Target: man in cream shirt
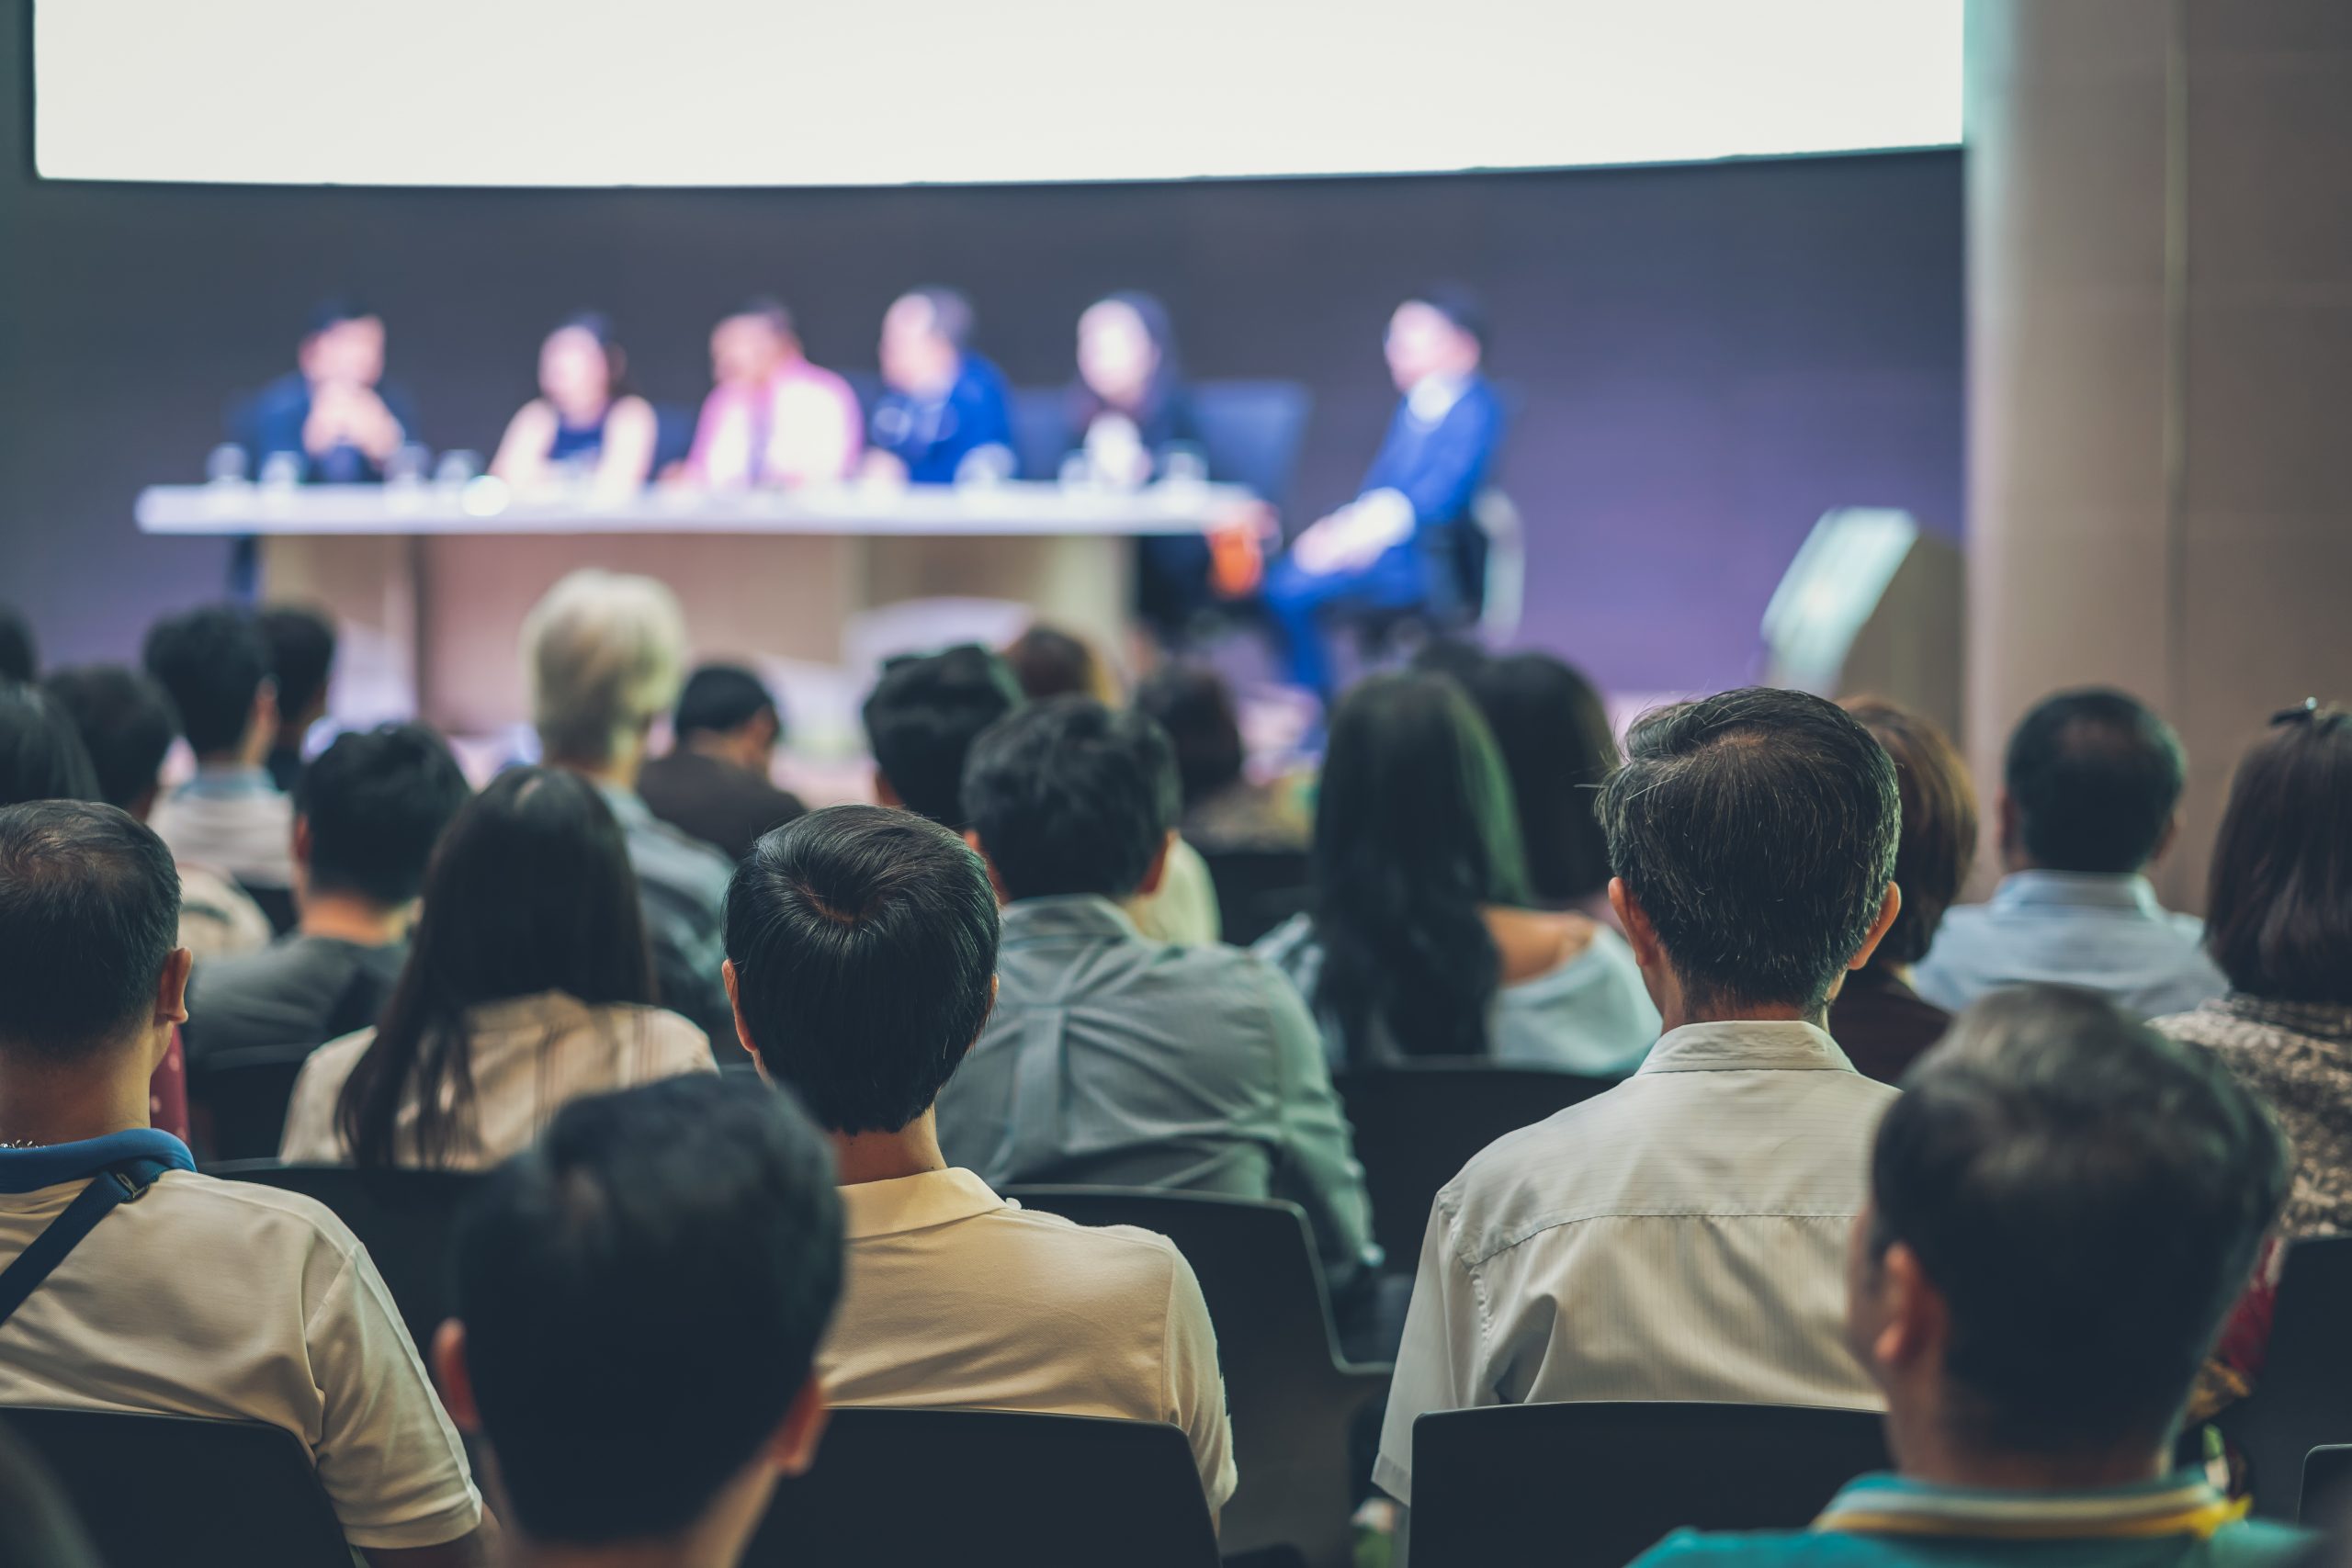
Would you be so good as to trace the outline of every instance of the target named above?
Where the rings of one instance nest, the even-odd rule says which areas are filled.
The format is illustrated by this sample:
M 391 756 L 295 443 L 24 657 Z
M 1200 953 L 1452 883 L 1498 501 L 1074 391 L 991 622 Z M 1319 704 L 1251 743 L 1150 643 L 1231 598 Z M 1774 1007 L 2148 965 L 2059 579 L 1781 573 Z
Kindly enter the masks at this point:
M 0 810 L 0 1267 L 15 1266 L 41 1234 L 71 1235 L 81 1193 L 129 1168 L 153 1185 L 97 1219 L 0 1325 L 0 1404 L 157 1413 L 277 1424 L 305 1441 L 349 1542 L 379 1567 L 438 1568 L 485 1562 L 482 1507 L 461 1448 L 374 1266 L 356 1239 L 325 1208 L 295 1194 L 198 1175 L 184 1145 L 148 1125 L 148 1080 L 180 1021 L 190 954 L 175 944 L 179 890 L 169 851 L 152 831 L 113 807 L 48 801 Z M 13 1297 L 21 1274 L 0 1286 L 0 1308 Z
M 1165 1237 L 1126 1227 L 1088 1228 L 1008 1203 L 970 1170 L 950 1168 L 939 1149 L 933 1102 L 986 1022 L 994 999 L 999 924 L 996 898 L 980 858 L 949 829 L 903 810 L 848 805 L 817 812 L 764 836 L 737 872 L 727 899 L 725 977 L 741 1042 L 766 1075 L 794 1089 L 833 1144 L 845 1214 L 848 1258 L 843 1299 L 819 1365 L 829 1398 L 837 1405 L 977 1407 L 1168 1422 L 1187 1433 L 1212 1511 L 1230 1498 L 1237 1479 L 1213 1331 L 1193 1270 Z
M 1600 807 L 1618 876 L 1610 892 L 1667 1029 L 1635 1076 L 1621 1086 L 1491 1145 L 1439 1194 L 1431 1213 L 1374 1472 L 1381 1487 L 1410 1503 L 1413 1421 L 1427 1412 L 1498 1404 L 1600 1400 L 1690 1400 L 1878 1409 L 1881 1398 L 1842 1339 L 1844 1246 L 1853 1219 L 1866 1202 L 1870 1140 L 1895 1091 L 1860 1076 L 1824 1031 L 1826 1009 L 1847 972 L 1865 964 L 1901 905 L 1891 879 L 1900 823 L 1894 770 L 1881 744 L 1837 705 L 1801 693 L 1758 688 L 1652 713 L 1628 737 L 1628 762 L 1605 784 Z

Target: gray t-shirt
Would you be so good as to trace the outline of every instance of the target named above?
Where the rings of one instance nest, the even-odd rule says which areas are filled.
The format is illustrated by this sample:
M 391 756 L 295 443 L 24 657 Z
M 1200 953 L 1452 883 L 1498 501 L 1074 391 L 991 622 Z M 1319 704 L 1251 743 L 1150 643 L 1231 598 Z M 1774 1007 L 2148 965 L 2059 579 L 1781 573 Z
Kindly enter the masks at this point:
M 373 1024 L 406 959 L 406 942 L 369 947 L 342 940 L 295 933 L 256 952 L 207 960 L 197 965 L 189 986 L 189 1021 L 182 1032 L 189 1062 L 198 1066 L 233 1053 L 265 1050 L 298 1056 L 331 1039 Z

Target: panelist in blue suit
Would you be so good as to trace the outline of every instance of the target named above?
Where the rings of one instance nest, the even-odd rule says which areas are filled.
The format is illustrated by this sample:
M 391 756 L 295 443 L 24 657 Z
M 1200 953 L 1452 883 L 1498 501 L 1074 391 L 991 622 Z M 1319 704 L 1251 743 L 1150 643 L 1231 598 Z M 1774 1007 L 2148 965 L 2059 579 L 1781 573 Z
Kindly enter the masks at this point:
M 1393 378 L 1403 397 L 1357 498 L 1304 529 L 1267 574 L 1263 596 L 1287 643 L 1290 669 L 1295 682 L 1328 698 L 1331 682 L 1325 624 L 1330 617 L 1374 611 L 1451 611 L 1465 593 L 1457 542 L 1500 444 L 1504 423 L 1499 398 L 1480 372 L 1486 336 L 1485 320 L 1474 298 L 1459 288 L 1436 287 L 1400 304 L 1388 326 L 1385 350 Z
M 887 389 L 872 414 L 867 474 L 918 484 L 948 484 L 956 480 L 967 463 L 995 464 L 1001 477 L 1010 477 L 1014 465 L 1008 389 L 1001 370 L 968 346 L 975 318 L 969 302 L 956 290 L 936 287 L 913 289 L 895 301 L 885 314 L 879 350 L 880 367 Z

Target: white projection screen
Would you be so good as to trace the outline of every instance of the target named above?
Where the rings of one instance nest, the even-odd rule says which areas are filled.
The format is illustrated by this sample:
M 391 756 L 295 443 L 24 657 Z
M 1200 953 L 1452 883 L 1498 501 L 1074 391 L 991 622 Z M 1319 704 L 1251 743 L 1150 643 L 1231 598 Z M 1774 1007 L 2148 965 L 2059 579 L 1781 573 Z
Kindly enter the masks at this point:
M 63 179 L 317 185 L 778 186 L 1141 180 L 1551 167 L 1946 145 L 1960 140 L 1962 0 L 39 0 L 34 12 L 35 162 L 40 176 Z

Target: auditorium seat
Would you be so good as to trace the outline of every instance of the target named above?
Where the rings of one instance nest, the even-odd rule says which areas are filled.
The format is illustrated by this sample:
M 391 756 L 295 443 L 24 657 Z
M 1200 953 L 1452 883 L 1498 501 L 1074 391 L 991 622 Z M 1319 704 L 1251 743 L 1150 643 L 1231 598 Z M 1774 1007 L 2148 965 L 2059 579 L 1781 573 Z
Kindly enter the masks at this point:
M 290 1046 L 221 1053 L 189 1062 L 187 1090 L 199 1156 L 209 1161 L 274 1160 L 280 1146 L 290 1094 L 311 1049 Z
M 934 1564 L 1017 1562 L 1027 1568 L 1216 1568 L 1219 1549 L 1188 1439 L 1175 1426 L 1072 1416 L 967 1410 L 839 1408 L 831 1412 L 815 1464 L 805 1476 L 782 1483 L 741 1568 L 865 1568 L 877 1561 Z
M 349 1568 L 355 1559 L 316 1476 L 311 1454 L 294 1433 L 269 1424 L 98 1411 L 10 1408 L 0 1416 L 54 1474 L 103 1561 L 112 1564 L 171 1564 L 175 1568 Z
M 2322 1236 L 2291 1243 L 2281 1272 L 2264 1369 L 2252 1396 L 2223 1413 L 2217 1423 L 2245 1457 L 2256 1514 L 2283 1521 L 2295 1518 L 2302 1487 L 2305 1458 L 2314 1447 L 2352 1442 L 2352 1341 L 2347 1341 L 2342 1325 L 2352 1319 L 2352 1236 Z
M 2309 1528 L 2340 1531 L 2352 1522 L 2352 1443 L 2316 1447 L 2305 1457 L 2297 1521 Z
M 482 1177 L 481 1173 L 401 1169 L 362 1169 L 342 1167 L 281 1165 L 255 1159 L 207 1167 L 208 1175 L 271 1186 L 310 1196 L 335 1213 L 367 1248 L 401 1314 L 413 1339 L 422 1350 L 448 1313 L 447 1269 L 450 1238 L 457 1210 Z
M 1305 385 L 1295 381 L 1227 379 L 1198 381 L 1193 388 L 1193 410 L 1212 479 L 1242 485 L 1278 507 L 1284 505 L 1313 404 L 1312 395 Z
M 1240 1476 L 1238 1490 L 1223 1515 L 1225 1550 L 1235 1553 L 1287 1545 L 1299 1551 L 1309 1568 L 1343 1568 L 1351 1558 L 1352 1495 L 1349 1443 L 1350 1423 L 1387 1386 L 1388 1368 L 1345 1364 L 1340 1357 L 1326 1289 L 1304 1214 L 1294 1203 L 1194 1193 L 1087 1187 L 1012 1186 L 1002 1195 L 1087 1225 L 1130 1224 L 1169 1236 L 1194 1269 L 1216 1329 Z
M 1227 850 L 1203 853 L 1217 897 L 1223 942 L 1247 947 L 1306 908 L 1311 893 L 1309 857 L 1304 850 Z
M 1547 1069 L 1507 1066 L 1482 1058 L 1444 1057 L 1409 1060 L 1394 1066 L 1341 1071 L 1334 1077 L 1354 1132 L 1354 1148 L 1366 1171 L 1376 1239 L 1400 1267 L 1418 1260 L 1434 1196 L 1471 1158 L 1497 1139 L 1612 1087 L 1611 1081 Z
M 1869 1412 L 1695 1403 L 1588 1403 L 1504 1406 L 1427 1414 L 1414 1422 L 1410 1561 L 1420 1568 L 1619 1568 L 1675 1529 L 1802 1529 L 1853 1476 L 1889 1467 L 1881 1416 Z

